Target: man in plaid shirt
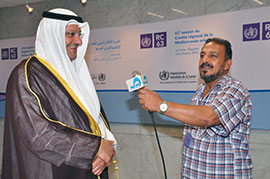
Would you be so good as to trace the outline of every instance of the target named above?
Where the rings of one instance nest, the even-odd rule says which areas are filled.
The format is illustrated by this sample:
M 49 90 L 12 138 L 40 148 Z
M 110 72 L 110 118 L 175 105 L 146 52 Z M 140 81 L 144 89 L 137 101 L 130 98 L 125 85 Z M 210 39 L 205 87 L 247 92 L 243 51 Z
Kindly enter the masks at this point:
M 247 179 L 252 178 L 252 164 L 248 149 L 248 139 L 250 132 L 250 125 L 252 106 L 250 95 L 247 89 L 237 80 L 233 78 L 228 74 L 232 61 L 232 55 L 231 44 L 226 40 L 218 38 L 212 38 L 207 40 L 200 52 L 199 71 L 202 79 L 204 83 L 200 85 L 193 97 L 190 105 L 179 104 L 165 101 L 156 93 L 146 88 L 140 89 L 138 93 L 139 101 L 143 109 L 154 112 L 160 112 L 174 119 L 185 123 L 184 134 L 182 178 L 189 178 L 193 179 L 202 178 L 216 178 L 220 179 L 225 178 L 240 178 Z

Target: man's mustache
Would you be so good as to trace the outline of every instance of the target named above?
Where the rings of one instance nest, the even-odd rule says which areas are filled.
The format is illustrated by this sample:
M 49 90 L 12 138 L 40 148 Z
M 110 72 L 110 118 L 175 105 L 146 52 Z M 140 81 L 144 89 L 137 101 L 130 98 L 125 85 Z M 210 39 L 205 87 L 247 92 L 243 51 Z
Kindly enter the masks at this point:
M 213 66 L 207 62 L 206 62 L 202 64 L 201 63 L 200 68 L 202 68 L 206 67 L 213 68 Z
M 72 48 L 76 48 L 80 46 L 80 45 L 73 43 L 71 44 L 69 44 L 68 47 Z

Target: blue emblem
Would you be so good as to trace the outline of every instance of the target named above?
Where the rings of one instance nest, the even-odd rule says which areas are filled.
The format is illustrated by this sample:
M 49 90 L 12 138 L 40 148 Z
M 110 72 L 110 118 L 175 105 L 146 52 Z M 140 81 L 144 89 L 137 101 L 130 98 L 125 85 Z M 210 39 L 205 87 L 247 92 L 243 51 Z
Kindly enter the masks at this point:
M 142 86 L 142 83 L 140 78 L 139 77 L 135 77 L 133 80 L 133 84 L 130 88 L 131 90 L 136 89 Z

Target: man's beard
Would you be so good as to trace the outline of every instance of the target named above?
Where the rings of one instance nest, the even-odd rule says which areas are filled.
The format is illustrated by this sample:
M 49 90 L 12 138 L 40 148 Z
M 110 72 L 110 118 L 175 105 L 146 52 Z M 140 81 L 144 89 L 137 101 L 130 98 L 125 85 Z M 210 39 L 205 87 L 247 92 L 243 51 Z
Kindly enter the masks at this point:
M 209 75 L 205 75 L 204 74 L 203 75 L 204 71 L 201 73 L 200 74 L 201 79 L 205 81 L 205 83 L 210 83 L 214 81 L 220 77 L 223 72 L 223 70 L 221 69 L 215 74 Z M 213 66 L 206 62 L 207 63 L 204 63 L 199 67 L 202 68 L 205 66 L 212 68 L 213 68 Z
M 222 70 L 218 71 L 216 74 L 208 75 L 204 75 L 201 73 L 200 75 L 201 79 L 202 79 L 206 82 L 204 83 L 210 83 L 214 81 L 219 78 L 222 72 L 220 71 Z

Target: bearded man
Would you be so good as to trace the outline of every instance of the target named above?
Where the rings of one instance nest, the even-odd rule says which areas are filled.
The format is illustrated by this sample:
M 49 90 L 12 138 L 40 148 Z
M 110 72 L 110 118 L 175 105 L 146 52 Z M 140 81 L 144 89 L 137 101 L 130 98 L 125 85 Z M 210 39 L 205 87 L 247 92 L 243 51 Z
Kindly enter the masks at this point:
M 138 90 L 139 101 L 143 109 L 154 112 L 159 112 L 167 116 L 184 123 L 183 141 L 182 178 L 188 179 L 203 178 L 232 178 L 243 178 L 247 179 L 252 178 L 252 163 L 249 155 L 248 138 L 250 134 L 250 130 L 252 106 L 250 95 L 247 89 L 237 80 L 233 78 L 228 74 L 232 61 L 232 53 L 231 44 L 226 40 L 218 38 L 210 38 L 205 43 L 200 52 L 199 69 L 200 76 L 204 82 L 197 89 L 191 101 L 190 105 L 179 104 L 163 100 L 157 93 L 145 88 Z

